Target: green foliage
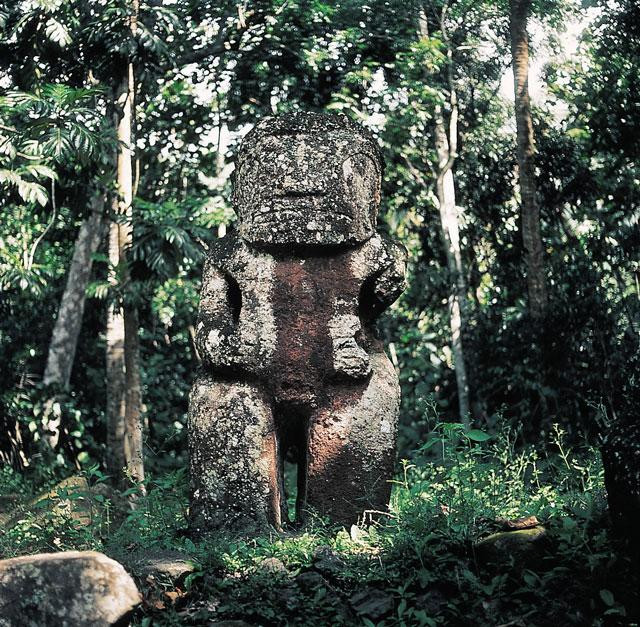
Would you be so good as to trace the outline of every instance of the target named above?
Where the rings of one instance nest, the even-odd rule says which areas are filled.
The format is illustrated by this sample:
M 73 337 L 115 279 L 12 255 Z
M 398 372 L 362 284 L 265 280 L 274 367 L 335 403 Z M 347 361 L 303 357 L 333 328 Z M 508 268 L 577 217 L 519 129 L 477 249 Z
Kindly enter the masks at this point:
M 181 551 L 197 566 L 181 586 L 164 588 L 180 601 L 144 604 L 137 616 L 138 623 L 194 625 L 213 620 L 242 620 L 272 625 L 307 624 L 309 620 L 334 624 L 415 625 L 455 624 L 473 617 L 475 624 L 488 625 L 526 617 L 534 625 L 553 619 L 569 624 L 603 624 L 612 616 L 634 618 L 634 598 L 637 582 L 630 563 L 612 540 L 604 511 L 602 468 L 595 450 L 586 445 L 569 447 L 560 427 L 556 429 L 547 453 L 516 448 L 517 435 L 506 425 L 492 438 L 477 430 L 464 431 L 458 424 L 435 423 L 434 436 L 411 460 L 403 461 L 401 474 L 395 483 L 390 513 L 367 525 L 347 529 L 333 528 L 315 519 L 297 534 L 267 534 L 252 538 L 218 534 L 194 541 L 185 535 L 187 510 L 186 476 L 180 471 L 147 481 L 148 497 L 138 496 L 136 510 L 128 509 L 125 498 L 135 488 L 106 496 L 94 487 L 107 479 L 94 466 L 86 472 L 94 494 L 61 491 L 55 502 L 89 499 L 98 514 L 89 525 L 81 525 L 53 503 L 25 514 L 15 526 L 0 535 L 0 555 L 49 550 L 96 547 L 135 569 L 133 557 L 147 550 L 169 549 Z M 501 520 L 535 514 L 547 530 L 546 540 L 525 558 L 505 553 L 503 563 L 486 562 L 477 542 L 497 529 Z M 379 617 L 358 613 L 354 595 L 374 589 L 389 606 Z M 1 476 L 3 492 L 30 494 L 18 476 L 6 471 Z M 265 560 L 276 558 L 283 566 L 272 570 Z M 153 584 L 140 580 L 143 588 Z
M 207 212 L 203 210 L 196 199 L 189 199 L 189 201 L 179 204 L 172 202 L 157 204 L 146 202 L 141 200 L 137 202 L 136 221 L 134 225 L 134 245 L 132 249 L 132 260 L 144 263 L 148 270 L 160 277 L 171 277 L 176 275 L 181 268 L 188 268 L 201 263 L 204 255 L 203 243 L 211 238 L 211 228 L 215 223 Z
M 16 156 L 21 150 L 30 157 L 48 157 L 58 162 L 76 158 L 81 164 L 92 158 L 101 150 L 105 150 L 109 145 L 100 133 L 104 118 L 93 106 L 97 98 L 102 95 L 102 89 L 76 89 L 60 84 L 44 84 L 38 88 L 37 93 L 27 93 L 15 90 L 6 92 L 0 101 L 0 109 L 6 112 L 8 122 L 20 115 L 19 126 L 20 144 L 7 149 L 10 156 Z M 51 169 L 36 174 L 52 177 Z
M 603 510 L 602 469 L 593 445 L 606 418 L 632 424 L 637 415 L 640 318 L 638 240 L 638 6 L 629 0 L 601 3 L 574 56 L 546 64 L 546 97 L 534 99 L 539 199 L 550 303 L 548 316 L 538 327 L 527 314 L 525 270 L 515 190 L 512 106 L 499 89 L 509 60 L 506 2 L 381 0 L 213 2 L 206 0 L 142 3 L 136 36 L 128 29 L 129 7 L 124 0 L 102 2 L 39 0 L 0 3 L 0 178 L 2 219 L 0 230 L 0 495 L 13 495 L 23 506 L 39 491 L 80 468 L 94 485 L 108 484 L 100 469 L 105 457 L 104 321 L 109 303 L 134 302 L 140 313 L 148 497 L 140 497 L 135 512 L 124 506 L 122 494 L 65 495 L 64 501 L 88 499 L 103 515 L 88 526 L 71 519 L 65 509 L 25 510 L 21 522 L 0 533 L 2 555 L 70 548 L 99 548 L 126 562 L 129 551 L 160 546 L 186 551 L 198 564 L 178 605 L 164 611 L 144 606 L 137 620 L 184 624 L 239 618 L 262 624 L 295 624 L 311 617 L 320 624 L 406 625 L 514 623 L 608 624 L 634 617 L 633 588 L 637 583 L 625 554 L 612 540 Z M 233 151 L 240 137 L 259 116 L 298 109 L 343 112 L 361 121 L 376 133 L 386 158 L 381 225 L 409 249 L 409 288 L 378 326 L 399 373 L 403 393 L 399 447 L 403 461 L 394 489 L 392 512 L 366 529 L 336 530 L 315 519 L 301 534 L 194 541 L 186 537 L 186 416 L 188 392 L 198 361 L 193 344 L 201 266 L 208 244 L 234 220 L 230 199 Z M 116 218 L 134 233 L 128 263 L 109 269 L 104 247 L 96 257 L 69 390 L 45 389 L 39 384 L 77 230 L 96 193 L 114 194 L 114 79 L 131 60 L 136 73 L 135 184 L 134 216 Z M 447 116 L 454 87 L 460 111 L 454 172 L 468 303 L 464 340 L 474 422 L 468 430 L 455 422 L 457 395 L 446 302 L 451 290 L 435 199 L 434 112 L 439 105 Z M 548 542 L 531 562 L 496 569 L 480 563 L 475 541 L 498 528 L 496 519 L 536 514 L 548 529 Z M 291 575 L 316 571 L 315 549 L 327 545 L 342 558 L 338 572 L 307 588 L 298 580 L 260 570 L 264 558 L 278 557 Z M 541 33 L 555 51 L 573 3 L 534 2 Z M 391 597 L 391 610 L 380 619 L 354 613 L 349 598 L 368 585 Z M 52 417 L 63 425 L 60 445 L 50 448 L 47 421 Z M 426 6 L 426 28 L 417 36 L 418 9 Z

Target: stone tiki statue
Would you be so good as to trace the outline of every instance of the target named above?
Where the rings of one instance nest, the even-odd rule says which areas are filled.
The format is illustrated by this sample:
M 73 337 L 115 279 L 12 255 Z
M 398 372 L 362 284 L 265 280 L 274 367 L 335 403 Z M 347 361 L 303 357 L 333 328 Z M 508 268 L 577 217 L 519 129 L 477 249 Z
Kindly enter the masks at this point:
M 375 231 L 381 184 L 381 154 L 375 141 L 365 130 L 344 116 L 299 113 L 262 120 L 242 143 L 236 165 L 234 204 L 239 220 L 239 229 L 214 243 L 205 265 L 196 340 L 204 364 L 191 391 L 188 425 L 192 489 L 191 516 L 194 531 L 222 528 L 280 527 L 289 522 L 283 478 L 284 456 L 298 464 L 296 519 L 311 509 L 344 525 L 355 522 L 365 509 L 386 509 L 394 463 L 399 391 L 397 376 L 373 330 L 376 319 L 404 290 L 405 249 Z

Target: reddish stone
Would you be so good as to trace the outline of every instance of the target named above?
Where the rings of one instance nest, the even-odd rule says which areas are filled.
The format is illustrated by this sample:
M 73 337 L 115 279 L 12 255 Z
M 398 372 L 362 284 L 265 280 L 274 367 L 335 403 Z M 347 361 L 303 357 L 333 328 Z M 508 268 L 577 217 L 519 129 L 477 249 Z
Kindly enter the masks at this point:
M 214 245 L 205 268 L 196 341 L 205 363 L 192 391 L 189 419 L 194 527 L 204 530 L 222 526 L 280 525 L 288 521 L 282 471 L 285 455 L 298 463 L 298 520 L 310 509 L 349 525 L 366 509 L 384 509 L 388 502 L 393 467 L 399 394 L 398 379 L 375 334 L 375 319 L 398 297 L 404 286 L 405 250 L 375 232 L 375 220 L 379 203 L 381 160 L 377 145 L 368 133 L 343 116 L 296 114 L 262 121 L 243 142 L 238 160 L 235 199 L 240 228 Z

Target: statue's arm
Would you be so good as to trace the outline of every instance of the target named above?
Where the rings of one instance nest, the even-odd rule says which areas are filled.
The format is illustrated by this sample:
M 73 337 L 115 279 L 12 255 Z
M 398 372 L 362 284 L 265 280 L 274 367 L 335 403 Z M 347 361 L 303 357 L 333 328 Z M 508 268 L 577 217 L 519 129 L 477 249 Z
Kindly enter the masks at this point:
M 240 287 L 234 277 L 223 268 L 215 264 L 210 257 L 205 263 L 203 276 L 198 319 L 196 330 L 196 346 L 206 366 L 213 370 L 244 369 L 246 359 L 242 344 L 239 323 L 241 300 Z
M 371 266 L 371 272 L 363 286 L 360 304 L 361 316 L 364 320 L 373 321 L 377 318 L 397 300 L 406 287 L 406 275 L 407 251 L 403 246 L 386 237 L 381 237 L 381 246 L 375 249 L 373 262 Z
M 336 374 L 352 379 L 364 379 L 371 373 L 371 365 L 362 324 L 369 325 L 400 296 L 405 287 L 405 278 L 407 253 L 404 247 L 383 236 L 377 235 L 364 246 L 355 260 L 355 265 L 362 269 L 362 286 L 360 292 L 358 306 L 358 315 L 354 315 L 352 304 L 338 299 L 335 305 L 335 313 L 329 323 L 329 330 L 332 338 L 334 370 Z
M 362 326 L 359 317 L 353 313 L 353 307 L 349 302 L 338 299 L 335 304 L 335 312 L 328 325 L 333 347 L 333 368 L 336 375 L 356 380 L 365 378 L 371 373 L 370 357 L 362 345 Z

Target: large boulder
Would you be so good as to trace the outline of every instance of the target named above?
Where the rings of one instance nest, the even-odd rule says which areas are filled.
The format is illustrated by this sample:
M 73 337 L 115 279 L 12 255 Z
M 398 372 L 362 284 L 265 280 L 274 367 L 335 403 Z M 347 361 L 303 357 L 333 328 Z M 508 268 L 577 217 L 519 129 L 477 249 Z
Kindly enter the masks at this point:
M 98 552 L 86 551 L 32 555 L 0 561 L 0 627 L 16 627 L 24 625 L 50 625 L 74 627 L 102 627 L 125 624 L 127 617 L 142 600 L 133 580 L 119 563 Z

